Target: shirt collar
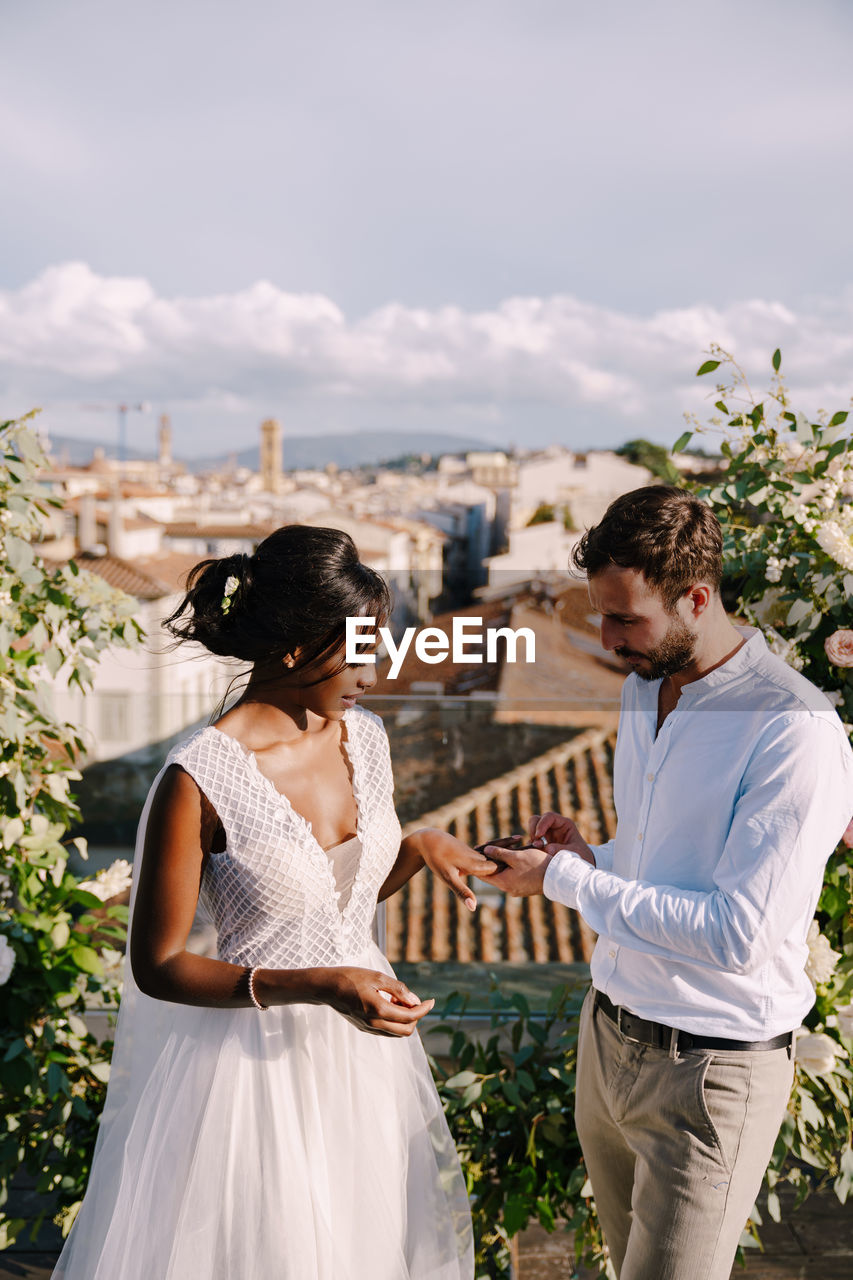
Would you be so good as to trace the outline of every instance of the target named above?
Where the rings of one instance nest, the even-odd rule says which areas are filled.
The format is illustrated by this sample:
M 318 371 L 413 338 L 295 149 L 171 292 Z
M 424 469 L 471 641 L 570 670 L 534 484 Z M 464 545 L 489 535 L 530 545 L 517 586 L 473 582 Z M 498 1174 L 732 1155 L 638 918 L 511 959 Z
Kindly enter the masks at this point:
M 704 676 L 685 685 L 682 690 L 680 701 L 694 701 L 707 691 L 725 684 L 739 677 L 744 671 L 757 665 L 768 652 L 766 641 L 760 631 L 753 627 L 735 626 L 735 630 L 747 641 L 728 660 Z

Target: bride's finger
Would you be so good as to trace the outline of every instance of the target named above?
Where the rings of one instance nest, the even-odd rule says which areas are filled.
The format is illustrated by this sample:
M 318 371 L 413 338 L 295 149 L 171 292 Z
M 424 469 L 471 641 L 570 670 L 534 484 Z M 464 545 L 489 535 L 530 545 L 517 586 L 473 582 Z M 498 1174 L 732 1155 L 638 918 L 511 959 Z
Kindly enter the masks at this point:
M 383 999 L 382 1005 L 374 1017 L 378 1017 L 385 1021 L 390 1021 L 396 1023 L 414 1023 L 427 1014 L 434 1006 L 436 1000 L 432 999 L 419 1002 L 416 1006 L 402 1005 Z
M 406 1006 L 413 1007 L 421 1003 L 420 998 L 411 991 L 404 983 L 385 974 L 375 973 L 376 989 L 380 995 L 391 1002 Z

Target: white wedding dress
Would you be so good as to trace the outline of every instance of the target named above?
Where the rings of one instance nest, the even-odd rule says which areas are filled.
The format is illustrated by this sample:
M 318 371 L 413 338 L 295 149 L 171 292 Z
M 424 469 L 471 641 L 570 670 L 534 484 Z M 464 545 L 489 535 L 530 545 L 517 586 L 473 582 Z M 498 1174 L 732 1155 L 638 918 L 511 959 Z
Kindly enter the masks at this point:
M 327 1006 L 292 1005 L 260 1010 L 201 1008 L 154 1000 L 138 992 L 128 963 L 109 1089 L 87 1193 L 55 1271 L 53 1280 L 471 1280 L 474 1271 L 470 1215 L 461 1171 L 419 1037 L 389 1038 L 364 1033 Z M 393 972 L 370 935 L 378 892 L 399 851 L 400 827 L 394 809 L 387 739 L 379 717 L 357 706 L 344 714 L 345 739 L 357 805 L 360 856 L 353 876 L 351 855 L 344 892 L 336 887 L 335 867 L 305 821 L 259 770 L 254 755 L 214 726 L 202 729 L 171 752 L 146 801 L 137 838 L 135 880 L 152 795 L 167 765 L 177 761 L 196 781 L 216 809 L 226 833 L 226 849 L 209 857 L 200 894 L 217 927 L 218 957 L 241 965 L 286 968 L 351 965 Z

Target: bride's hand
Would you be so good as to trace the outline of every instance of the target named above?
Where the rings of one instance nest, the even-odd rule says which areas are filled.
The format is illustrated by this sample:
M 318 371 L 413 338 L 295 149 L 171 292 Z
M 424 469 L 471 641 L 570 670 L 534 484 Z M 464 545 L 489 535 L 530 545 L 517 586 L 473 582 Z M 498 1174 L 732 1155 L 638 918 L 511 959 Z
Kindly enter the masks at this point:
M 476 907 L 477 900 L 465 877 L 473 874 L 486 879 L 499 868 L 497 863 L 477 852 L 456 837 L 437 829 L 423 829 L 417 833 L 421 855 L 429 869 L 442 879 L 472 912 Z
M 422 1001 L 401 982 L 387 973 L 346 966 L 328 970 L 329 986 L 324 1001 L 361 1030 L 371 1034 L 404 1037 L 409 1036 L 415 1031 L 418 1021 L 430 1012 L 435 1003 L 434 999 Z

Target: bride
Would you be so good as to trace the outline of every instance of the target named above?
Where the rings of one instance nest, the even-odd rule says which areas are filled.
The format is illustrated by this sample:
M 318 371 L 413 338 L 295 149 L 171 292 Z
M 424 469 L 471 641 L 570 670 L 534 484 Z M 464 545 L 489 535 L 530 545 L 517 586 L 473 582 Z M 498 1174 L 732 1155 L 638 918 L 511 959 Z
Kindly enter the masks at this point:
M 416 1028 L 432 1007 L 397 980 L 371 934 L 376 905 L 427 864 L 473 909 L 475 898 L 463 876 L 496 866 L 444 832 L 421 830 L 400 843 L 387 739 L 380 719 L 356 704 L 375 679 L 373 665 L 346 666 L 342 648 L 346 616 L 388 616 L 388 591 L 380 576 L 360 562 L 352 539 L 337 530 L 290 525 L 269 535 L 253 555 L 203 561 L 190 572 L 186 597 L 166 624 L 177 638 L 252 664 L 247 687 L 229 712 L 172 750 L 152 786 L 139 823 L 131 905 L 130 961 L 117 1030 L 111 1080 L 86 1196 L 53 1275 L 58 1280 L 470 1280 L 474 1273 L 471 1227 L 464 1181 Z M 217 959 L 191 954 L 185 946 L 199 897 L 216 923 Z

